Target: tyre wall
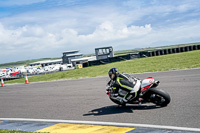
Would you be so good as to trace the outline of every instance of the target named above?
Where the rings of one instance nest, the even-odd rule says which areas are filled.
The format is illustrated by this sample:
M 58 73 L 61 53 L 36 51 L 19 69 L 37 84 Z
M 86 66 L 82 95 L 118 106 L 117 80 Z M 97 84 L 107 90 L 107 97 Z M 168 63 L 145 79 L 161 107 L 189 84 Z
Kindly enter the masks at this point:
M 178 47 L 176 48 L 162 49 L 157 50 L 148 52 L 149 53 L 145 55 L 148 56 L 150 57 L 153 56 L 157 56 L 169 54 L 178 53 L 191 51 L 196 50 L 200 50 L 200 45 L 194 45 L 192 46 Z
M 139 58 L 148 57 L 164 55 L 178 53 L 191 51 L 196 50 L 200 50 L 200 45 L 193 45 L 189 46 L 179 47 L 174 48 L 162 49 L 151 51 L 141 51 L 137 53 L 139 54 L 130 54 L 119 56 L 114 57 L 105 59 L 98 60 L 86 62 L 87 63 L 83 63 L 83 67 L 87 67 L 90 66 L 106 64 L 110 63 L 115 62 L 126 60 L 134 59 Z

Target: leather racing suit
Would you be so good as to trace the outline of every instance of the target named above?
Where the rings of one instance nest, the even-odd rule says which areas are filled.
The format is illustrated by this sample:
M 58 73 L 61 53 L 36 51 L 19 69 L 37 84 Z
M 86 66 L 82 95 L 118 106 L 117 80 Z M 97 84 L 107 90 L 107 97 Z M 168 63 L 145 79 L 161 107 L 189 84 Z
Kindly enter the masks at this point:
M 138 79 L 130 76 L 129 74 L 125 73 L 120 73 L 122 74 L 118 74 L 120 75 L 118 76 L 113 80 L 109 81 L 108 85 L 109 84 L 112 87 L 114 92 L 114 96 L 117 97 L 119 94 L 121 98 L 120 101 L 121 104 L 124 104 L 130 101 L 137 100 L 137 92 L 139 91 L 141 84 L 141 80 Z M 126 93 L 123 93 L 123 94 L 118 91 L 124 90 L 122 91 Z

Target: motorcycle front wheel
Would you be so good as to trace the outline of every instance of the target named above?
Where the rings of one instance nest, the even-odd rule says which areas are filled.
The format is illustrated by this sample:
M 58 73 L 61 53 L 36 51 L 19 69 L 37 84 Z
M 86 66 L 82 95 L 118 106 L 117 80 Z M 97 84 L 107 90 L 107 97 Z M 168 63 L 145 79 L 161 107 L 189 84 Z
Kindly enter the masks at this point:
M 155 88 L 150 88 L 149 93 L 150 91 L 150 96 L 149 94 L 150 98 L 150 101 L 155 104 L 159 106 L 163 106 L 162 107 L 166 106 L 170 103 L 171 99 L 169 94 L 163 90 Z

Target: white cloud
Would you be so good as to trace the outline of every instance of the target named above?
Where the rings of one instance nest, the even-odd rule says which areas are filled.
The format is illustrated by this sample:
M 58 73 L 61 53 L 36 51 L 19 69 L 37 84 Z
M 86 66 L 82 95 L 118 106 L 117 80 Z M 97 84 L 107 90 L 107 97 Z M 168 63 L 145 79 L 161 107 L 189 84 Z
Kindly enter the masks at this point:
M 134 39 L 130 39 L 132 38 L 127 39 L 126 44 L 129 44 L 129 46 L 131 41 L 132 43 L 133 44 L 140 44 L 140 48 L 145 47 L 150 47 L 161 46 L 179 44 L 183 44 L 187 43 L 196 42 L 200 41 L 200 33 L 199 28 L 200 30 L 200 25 L 197 23 L 200 23 L 200 20 L 193 20 L 195 21 L 190 21 L 176 24 L 169 27 L 168 26 L 166 27 L 154 28 L 147 34 L 140 38 Z
M 124 27 L 115 25 L 114 26 L 112 22 L 106 21 L 97 27 L 95 31 L 91 34 L 85 35 L 81 35 L 77 36 L 77 39 L 81 41 L 79 42 L 84 42 L 86 44 L 92 44 L 90 45 L 97 43 L 97 45 L 100 41 L 100 43 L 104 43 L 108 45 L 107 42 L 116 41 L 116 40 L 120 41 L 121 40 L 128 39 L 130 37 L 135 38 L 142 37 L 152 31 L 151 25 L 139 26 L 133 26 L 133 25 L 129 27 L 125 26 Z
M 78 47 L 84 45 L 94 45 L 95 42 L 98 42 L 118 40 L 127 38 L 131 36 L 133 37 L 137 37 L 142 36 L 149 33 L 151 30 L 151 26 L 149 25 L 142 26 L 138 27 L 138 26 L 123 27 L 111 24 L 113 23 L 108 21 L 107 21 L 103 23 L 96 27 L 96 29 L 92 34 L 80 35 L 77 33 L 79 32 L 74 29 L 65 28 L 58 30 L 54 30 L 56 31 L 49 30 L 45 27 L 37 26 L 28 26 L 28 25 L 14 29 L 10 30 L 5 28 L 1 23 L 0 26 L 0 36 L 1 40 L 0 41 L 0 45 L 5 44 L 7 45 L 6 49 L 9 50 L 19 49 L 23 51 L 30 51 L 41 52 L 46 50 L 47 49 L 63 48 L 68 49 L 65 45 L 76 45 L 76 47 Z
M 0 52 L 1 57 L 6 55 L 13 56 L 17 55 L 21 53 L 25 53 L 33 58 L 42 58 L 35 55 L 39 55 L 45 57 L 57 57 L 61 56 L 63 51 L 73 49 L 78 49 L 85 53 L 93 53 L 95 47 L 105 46 L 112 45 L 116 50 L 125 49 L 132 49 L 140 47 L 151 47 L 157 45 L 163 45 L 188 42 L 200 38 L 200 32 L 196 29 L 200 29 L 199 22 L 197 21 L 193 21 L 185 23 L 178 24 L 168 27 L 152 28 L 151 24 L 147 24 L 143 26 L 138 26 L 132 25 L 128 26 L 125 24 L 120 24 L 114 23 L 110 21 L 105 21 L 94 28 L 94 30 L 90 33 L 84 34 L 80 34 L 76 28 L 71 28 L 63 24 L 58 22 L 45 25 L 27 25 L 20 27 L 15 27 L 9 28 L 0 23 L 0 46 L 5 45 L 4 50 Z
M 25 53 L 31 58 L 54 57 L 62 56 L 62 52 L 68 50 L 77 49 L 84 53 L 94 53 L 94 48 L 104 46 L 113 46 L 115 50 L 126 49 L 132 49 L 140 47 L 145 47 L 161 45 L 198 41 L 200 37 L 200 32 L 196 29 L 200 29 L 199 22 L 198 11 L 173 17 L 174 13 L 184 13 L 194 8 L 196 9 L 195 5 L 189 4 L 185 2 L 182 4 L 177 5 L 163 4 L 161 5 L 157 4 L 149 6 L 142 4 L 144 3 L 139 1 L 133 5 L 128 2 L 122 6 L 104 5 L 97 5 L 68 8 L 41 10 L 32 11 L 20 13 L 15 15 L 2 18 L 0 18 L 0 47 L 5 46 L 3 51 L 0 52 L 0 57 L 5 56 L 5 60 L 9 58 L 8 55 L 18 60 L 25 58 L 21 53 Z M 185 20 L 185 16 L 189 17 L 193 15 L 191 20 Z M 34 2 L 42 2 L 42 0 L 37 0 Z M 22 0 L 20 4 L 26 4 Z M 30 1 L 30 4 L 34 1 Z

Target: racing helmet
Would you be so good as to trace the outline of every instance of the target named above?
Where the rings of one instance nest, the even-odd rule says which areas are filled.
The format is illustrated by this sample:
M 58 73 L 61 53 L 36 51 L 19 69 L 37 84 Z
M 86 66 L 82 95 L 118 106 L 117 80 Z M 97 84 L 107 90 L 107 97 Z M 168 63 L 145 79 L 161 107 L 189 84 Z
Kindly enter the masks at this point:
M 119 74 L 119 72 L 117 68 L 111 68 L 108 72 L 108 74 L 111 80 L 112 78 L 112 80 L 116 79 L 116 78 Z

